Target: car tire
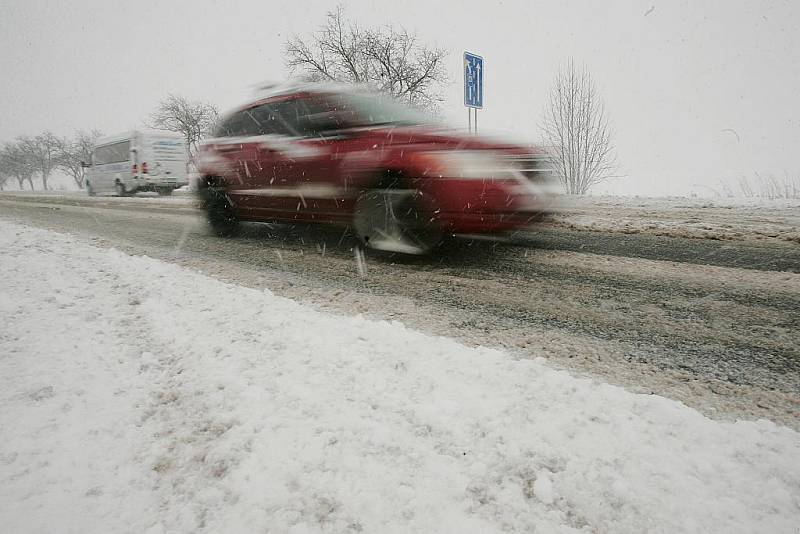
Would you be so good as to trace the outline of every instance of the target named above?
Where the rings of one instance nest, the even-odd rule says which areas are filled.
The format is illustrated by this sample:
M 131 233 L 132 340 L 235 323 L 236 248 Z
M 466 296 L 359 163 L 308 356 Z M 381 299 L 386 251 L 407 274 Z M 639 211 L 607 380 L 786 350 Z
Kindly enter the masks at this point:
M 421 191 L 414 189 L 391 188 L 365 190 L 356 201 L 353 220 L 353 226 L 357 236 L 363 245 L 372 249 L 416 255 L 425 255 L 434 251 L 442 243 L 443 235 L 423 201 Z
M 87 182 L 86 184 L 86 188 L 87 194 L 88 196 L 92 197 L 96 196 L 96 193 L 91 184 L 92 183 Z
M 171 196 L 173 193 L 173 188 L 167 187 L 158 187 L 160 188 L 156 188 L 156 192 L 157 192 L 159 196 Z
M 124 184 L 118 181 L 115 185 L 115 191 L 117 196 L 122 197 L 127 196 L 128 194 Z
M 212 187 L 208 187 L 202 192 L 203 200 L 203 207 L 205 208 L 207 219 L 213 233 L 218 236 L 223 237 L 231 237 L 239 233 L 240 225 L 239 221 L 234 213 L 233 208 L 227 196 L 223 190 Z

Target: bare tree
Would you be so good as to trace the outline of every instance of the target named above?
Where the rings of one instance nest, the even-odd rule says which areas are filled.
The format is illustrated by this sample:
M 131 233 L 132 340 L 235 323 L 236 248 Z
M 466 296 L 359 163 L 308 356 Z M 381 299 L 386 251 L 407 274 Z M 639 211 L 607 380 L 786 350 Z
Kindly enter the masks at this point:
M 739 178 L 738 183 L 741 195 L 747 198 L 784 199 L 800 199 L 800 176 L 791 176 L 788 171 L 784 171 L 783 175 L 770 174 L 766 175 L 756 172 L 752 182 L 748 178 L 743 176 Z M 734 196 L 732 190 L 730 196 Z
M 32 160 L 29 153 L 22 147 L 20 141 L 15 142 L 5 143 L 0 150 L 0 173 L 5 175 L 14 177 L 18 182 L 20 191 L 24 189 L 24 181 L 28 182 L 32 191 L 34 187 L 32 178 L 36 171 L 35 164 Z
M 579 68 L 570 60 L 558 73 L 550 92 L 542 126 L 546 143 L 551 147 L 554 168 L 568 194 L 585 194 L 593 186 L 610 178 L 616 168 L 616 159 L 613 151 L 612 131 L 604 106 L 586 67 Z
M 189 154 L 192 161 L 196 153 L 198 142 L 210 132 L 218 120 L 219 113 L 216 107 L 211 104 L 199 101 L 190 101 L 183 97 L 171 94 L 167 98 L 161 101 L 156 110 L 151 114 L 148 126 L 157 129 L 180 133 L 184 136 Z
M 4 187 L 8 180 L 10 178 L 14 177 L 9 149 L 10 147 L 7 143 L 0 147 L 0 191 L 4 190 Z
M 48 190 L 48 179 L 56 165 L 57 156 L 61 145 L 61 140 L 51 132 L 47 131 L 34 137 L 22 136 L 18 138 L 18 142 L 19 146 L 41 177 L 43 189 Z
M 103 134 L 95 129 L 89 132 L 83 131 L 77 131 L 73 139 L 62 139 L 58 152 L 56 167 L 72 177 L 78 187 L 83 189 L 85 181 L 85 168 L 83 163 L 90 161 L 93 148 L 96 140 Z
M 420 107 L 435 108 L 442 99 L 437 91 L 447 79 L 443 60 L 448 53 L 442 48 L 429 48 L 419 43 L 416 35 L 403 29 L 390 26 L 379 28 L 362 28 L 355 23 L 344 20 L 344 9 L 340 6 L 334 11 L 328 12 L 325 24 L 315 33 L 306 38 L 295 36 L 285 43 L 286 64 L 292 73 L 299 73 L 312 80 L 371 84 L 386 94 Z

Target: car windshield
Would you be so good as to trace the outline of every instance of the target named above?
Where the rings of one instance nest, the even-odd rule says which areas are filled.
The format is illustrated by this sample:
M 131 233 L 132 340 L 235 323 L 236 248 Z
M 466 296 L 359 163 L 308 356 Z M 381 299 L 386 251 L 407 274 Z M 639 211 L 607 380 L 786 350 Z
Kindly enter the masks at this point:
M 348 126 L 365 126 L 389 124 L 409 125 L 431 123 L 434 119 L 429 115 L 412 107 L 391 99 L 365 94 L 337 94 L 333 101 L 334 107 L 342 122 Z

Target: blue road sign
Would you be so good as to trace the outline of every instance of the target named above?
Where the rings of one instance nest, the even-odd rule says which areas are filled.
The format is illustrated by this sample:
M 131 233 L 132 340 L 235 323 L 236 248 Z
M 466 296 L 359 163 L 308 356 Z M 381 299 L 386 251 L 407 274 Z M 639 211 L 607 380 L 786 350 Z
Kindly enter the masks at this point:
M 483 108 L 484 87 L 483 80 L 483 58 L 474 54 L 464 52 L 464 103 L 466 107 L 475 108 Z

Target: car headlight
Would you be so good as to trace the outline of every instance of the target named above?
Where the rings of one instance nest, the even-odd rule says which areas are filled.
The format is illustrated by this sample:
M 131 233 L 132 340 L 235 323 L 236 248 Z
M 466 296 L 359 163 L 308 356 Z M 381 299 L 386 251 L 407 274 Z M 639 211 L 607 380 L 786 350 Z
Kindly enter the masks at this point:
M 519 179 L 519 174 L 507 161 L 490 151 L 463 150 L 459 151 L 435 151 L 426 154 L 435 164 L 435 172 L 429 174 L 437 174 L 441 177 L 484 180 L 515 180 Z

